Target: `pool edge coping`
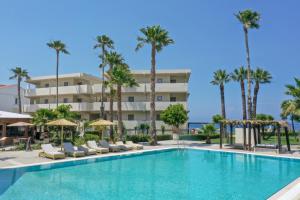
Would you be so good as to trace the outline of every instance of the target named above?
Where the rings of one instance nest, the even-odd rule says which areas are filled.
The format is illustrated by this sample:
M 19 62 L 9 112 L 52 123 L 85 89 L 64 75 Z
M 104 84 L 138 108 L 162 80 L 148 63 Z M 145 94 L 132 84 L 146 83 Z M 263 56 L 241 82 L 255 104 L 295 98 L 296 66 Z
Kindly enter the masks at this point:
M 140 154 L 147 152 L 151 152 L 167 150 L 176 149 L 184 149 L 201 150 L 217 152 L 232 153 L 238 154 L 242 154 L 258 156 L 278 158 L 284 158 L 291 159 L 300 160 L 300 157 L 296 157 L 281 155 L 269 155 L 261 153 L 255 152 L 247 152 L 224 149 L 214 149 L 202 147 L 194 147 L 188 146 L 190 147 L 180 146 L 172 146 L 166 147 L 156 149 L 138 150 L 122 152 L 103 154 L 88 156 L 77 158 L 71 158 L 67 160 L 61 159 L 63 160 L 52 160 L 45 162 L 18 165 L 14 166 L 1 167 L 0 170 L 13 169 L 17 168 L 30 167 L 48 165 L 54 164 L 71 162 L 92 159 L 104 158 L 111 157 L 122 156 Z M 290 200 L 292 196 L 294 198 L 300 195 L 300 177 L 299 177 L 270 196 L 267 200 Z

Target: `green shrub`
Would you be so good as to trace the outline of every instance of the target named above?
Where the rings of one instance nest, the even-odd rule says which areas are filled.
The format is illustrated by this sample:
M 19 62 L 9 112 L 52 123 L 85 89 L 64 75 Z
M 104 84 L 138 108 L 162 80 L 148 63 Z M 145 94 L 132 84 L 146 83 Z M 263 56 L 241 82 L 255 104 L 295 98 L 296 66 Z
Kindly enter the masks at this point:
M 152 138 L 148 135 L 127 135 L 126 138 L 127 141 L 133 141 L 134 143 L 143 142 L 147 142 Z
M 159 141 L 168 140 L 172 140 L 173 138 L 173 136 L 168 134 L 166 135 L 157 135 L 157 140 Z
M 194 140 L 198 141 L 202 140 L 206 140 L 207 136 L 208 135 L 202 134 L 197 134 L 195 135 L 180 135 L 179 138 L 181 140 Z M 212 139 L 214 139 L 219 138 L 219 134 L 211 134 L 210 137 Z
M 99 135 L 91 134 L 89 134 L 85 133 L 84 136 L 84 140 L 87 141 L 92 140 L 99 141 L 100 137 L 99 139 Z
M 16 148 L 17 151 L 25 150 L 26 146 L 25 143 L 21 143 L 17 145 Z
M 87 134 L 91 135 L 89 134 L 95 135 L 99 135 L 101 133 L 98 131 L 87 131 L 86 130 L 85 135 Z
M 76 146 L 80 146 L 86 143 L 85 139 L 80 137 L 76 138 L 75 137 L 74 144 Z

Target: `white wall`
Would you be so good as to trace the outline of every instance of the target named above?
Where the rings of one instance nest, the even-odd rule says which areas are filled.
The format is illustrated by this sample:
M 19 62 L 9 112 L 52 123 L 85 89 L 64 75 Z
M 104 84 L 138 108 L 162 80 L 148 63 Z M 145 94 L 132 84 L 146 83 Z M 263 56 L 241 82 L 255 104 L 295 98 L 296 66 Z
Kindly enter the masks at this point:
M 1 111 L 14 112 L 18 112 L 18 105 L 15 100 L 16 99 L 18 98 L 17 87 L 17 85 L 7 85 L 9 86 L 4 86 L 0 87 L 0 109 Z M 24 95 L 24 90 L 25 89 L 21 88 L 21 96 L 22 108 L 24 104 L 29 104 L 29 99 L 25 98 Z

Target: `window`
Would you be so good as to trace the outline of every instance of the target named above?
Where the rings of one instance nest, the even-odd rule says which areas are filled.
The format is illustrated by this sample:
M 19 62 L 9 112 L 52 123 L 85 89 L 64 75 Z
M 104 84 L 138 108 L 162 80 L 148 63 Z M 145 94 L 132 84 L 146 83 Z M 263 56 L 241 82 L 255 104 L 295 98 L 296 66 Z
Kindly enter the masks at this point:
M 176 102 L 176 97 L 170 97 L 170 101 L 172 102 Z
M 81 100 L 83 99 L 79 98 L 78 97 L 77 102 L 81 103 L 83 101 Z
M 160 118 L 160 114 L 157 114 L 156 116 L 156 120 L 162 120 Z
M 15 103 L 17 106 L 18 102 L 18 98 L 15 98 Z
M 128 114 L 128 119 L 129 121 L 133 121 L 134 119 L 134 114 Z
M 176 83 L 176 79 L 173 79 L 173 77 L 170 81 L 170 83 Z
M 68 98 L 64 98 L 63 101 L 63 103 L 68 103 Z
M 50 103 L 49 102 L 48 99 L 45 99 L 44 102 L 46 104 Z
M 158 78 L 157 81 L 157 83 L 163 83 L 163 79 L 162 78 Z
M 128 102 L 134 102 L 134 97 L 133 96 L 129 96 L 128 98 Z
M 64 82 L 64 86 L 68 86 L 68 82 Z
M 163 99 L 163 97 L 161 96 L 157 96 L 157 101 L 162 101 Z
M 45 86 L 45 88 L 48 88 L 49 87 L 49 83 L 46 83 Z
M 82 82 L 78 82 L 77 85 L 82 85 Z

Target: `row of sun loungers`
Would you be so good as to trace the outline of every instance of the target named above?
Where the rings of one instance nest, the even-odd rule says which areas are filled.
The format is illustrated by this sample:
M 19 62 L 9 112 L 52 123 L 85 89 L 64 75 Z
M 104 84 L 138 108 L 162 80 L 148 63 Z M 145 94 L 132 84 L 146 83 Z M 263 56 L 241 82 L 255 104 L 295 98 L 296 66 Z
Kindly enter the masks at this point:
M 133 143 L 132 141 L 127 141 L 125 145 L 122 141 L 116 142 L 116 144 L 111 144 L 104 140 L 100 140 L 98 144 L 94 141 L 89 141 L 85 144 L 87 145 L 82 145 L 77 147 L 68 142 L 63 144 L 64 149 L 64 153 L 57 150 L 50 144 L 42 144 L 41 146 L 43 151 L 38 155 L 41 156 L 53 159 L 60 159 L 65 158 L 66 154 L 67 156 L 76 157 L 80 157 L 98 154 L 102 154 L 112 152 L 126 151 L 133 150 L 138 150 L 143 149 L 143 145 Z

